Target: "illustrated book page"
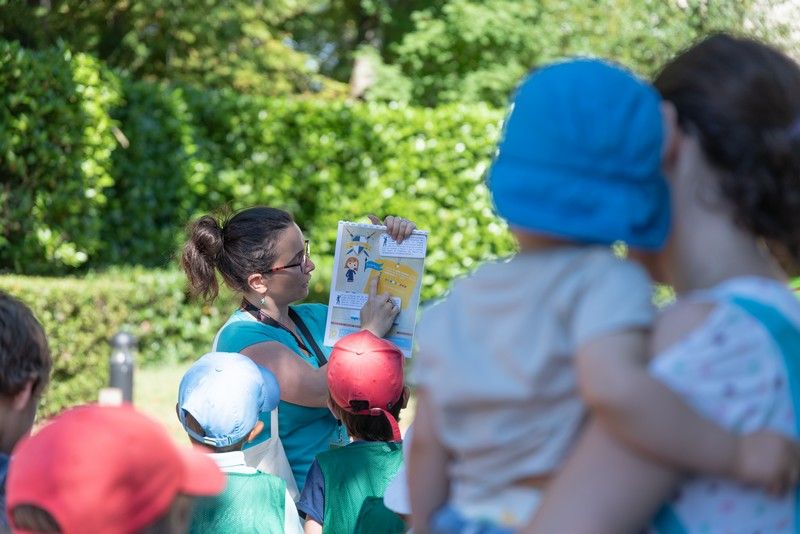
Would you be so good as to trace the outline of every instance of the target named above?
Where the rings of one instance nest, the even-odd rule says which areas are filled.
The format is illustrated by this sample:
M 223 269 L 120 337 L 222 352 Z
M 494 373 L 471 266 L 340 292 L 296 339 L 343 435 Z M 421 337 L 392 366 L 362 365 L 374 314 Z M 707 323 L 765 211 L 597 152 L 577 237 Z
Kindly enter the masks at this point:
M 409 237 L 399 244 L 387 234 L 385 226 L 339 221 L 324 344 L 330 346 L 347 334 L 360 330 L 360 310 L 368 298 L 371 279 L 378 278 L 377 294 L 388 293 L 401 310 L 386 338 L 398 346 L 406 357 L 411 356 L 415 323 L 424 269 L 424 260 L 427 249 L 427 232 L 416 230 Z

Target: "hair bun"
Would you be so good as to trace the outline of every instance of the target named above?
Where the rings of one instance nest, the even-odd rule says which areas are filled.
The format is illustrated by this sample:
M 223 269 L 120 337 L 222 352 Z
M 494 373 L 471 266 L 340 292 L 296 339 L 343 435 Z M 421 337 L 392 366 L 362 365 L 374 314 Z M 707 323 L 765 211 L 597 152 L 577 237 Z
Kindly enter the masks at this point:
M 204 215 L 195 221 L 192 226 L 190 239 L 194 244 L 198 253 L 206 257 L 210 264 L 215 264 L 223 246 L 223 229 L 215 218 L 209 215 Z

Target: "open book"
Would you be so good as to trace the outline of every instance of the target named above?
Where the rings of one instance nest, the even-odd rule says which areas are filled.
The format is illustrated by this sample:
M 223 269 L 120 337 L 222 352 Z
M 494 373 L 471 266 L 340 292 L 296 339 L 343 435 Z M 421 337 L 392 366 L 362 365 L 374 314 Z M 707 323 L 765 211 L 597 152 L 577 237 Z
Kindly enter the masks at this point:
M 427 232 L 416 230 L 399 245 L 386 232 L 386 226 L 339 221 L 338 231 L 324 343 L 330 347 L 340 338 L 360 329 L 360 309 L 368 299 L 369 285 L 373 278 L 378 278 L 378 294 L 388 292 L 401 310 L 389 332 L 385 337 L 397 345 L 407 358 L 412 354 L 413 337 L 427 247 Z

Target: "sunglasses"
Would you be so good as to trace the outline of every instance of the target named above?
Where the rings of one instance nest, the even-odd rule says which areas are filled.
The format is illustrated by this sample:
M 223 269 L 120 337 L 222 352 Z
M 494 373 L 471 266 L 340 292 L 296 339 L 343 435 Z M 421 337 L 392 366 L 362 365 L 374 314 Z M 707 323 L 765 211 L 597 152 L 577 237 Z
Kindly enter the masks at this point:
M 285 265 L 284 266 L 274 267 L 266 271 L 264 274 L 269 274 L 283 270 L 300 266 L 304 270 L 309 260 L 310 254 L 310 243 L 308 239 L 304 240 L 304 245 L 303 254 L 299 262 Z

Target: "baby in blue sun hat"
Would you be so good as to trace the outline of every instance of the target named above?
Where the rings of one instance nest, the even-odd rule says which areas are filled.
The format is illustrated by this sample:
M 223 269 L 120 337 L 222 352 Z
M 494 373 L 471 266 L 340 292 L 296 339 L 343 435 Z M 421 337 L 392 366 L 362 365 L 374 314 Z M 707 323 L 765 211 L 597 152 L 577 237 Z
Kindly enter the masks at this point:
M 586 244 L 608 244 L 621 240 L 631 247 L 654 250 L 663 246 L 669 227 L 670 205 L 667 184 L 661 170 L 661 157 L 665 137 L 660 98 L 655 90 L 625 70 L 599 60 L 580 59 L 551 65 L 535 71 L 518 89 L 490 175 L 489 184 L 498 213 L 514 228 Z
M 194 444 L 208 447 L 213 451 L 210 455 L 226 475 L 228 482 L 223 493 L 217 497 L 199 501 L 194 507 L 190 532 L 234 533 L 239 532 L 282 532 L 301 533 L 302 528 L 296 508 L 285 481 L 277 476 L 259 471 L 249 462 L 242 450 L 244 444 L 256 438 L 265 425 L 259 419 L 260 412 L 270 412 L 276 408 L 280 400 L 280 388 L 274 375 L 242 354 L 215 352 L 202 356 L 187 370 L 180 383 L 176 411 L 182 426 Z
M 668 141 L 661 100 L 655 89 L 626 70 L 602 59 L 573 59 L 538 68 L 521 83 L 516 93 L 487 182 L 498 213 L 506 220 L 519 245 L 519 253 L 506 261 L 483 264 L 470 277 L 456 281 L 447 297 L 425 310 L 418 328 L 418 351 L 411 378 L 418 386 L 418 413 L 430 413 L 429 417 L 417 417 L 409 469 L 413 519 L 431 525 L 435 532 L 461 532 L 467 523 L 480 532 L 520 528 L 534 515 L 544 485 L 557 472 L 587 417 L 586 391 L 605 391 L 608 376 L 632 376 L 649 384 L 645 366 L 647 332 L 654 318 L 651 281 L 643 265 L 616 256 L 610 245 L 623 241 L 632 251 L 656 251 L 664 245 L 670 224 L 670 193 L 660 163 Z M 604 373 L 585 372 L 598 361 L 606 362 Z M 448 458 L 446 465 L 437 466 L 439 458 Z M 437 427 L 422 428 L 433 420 Z

